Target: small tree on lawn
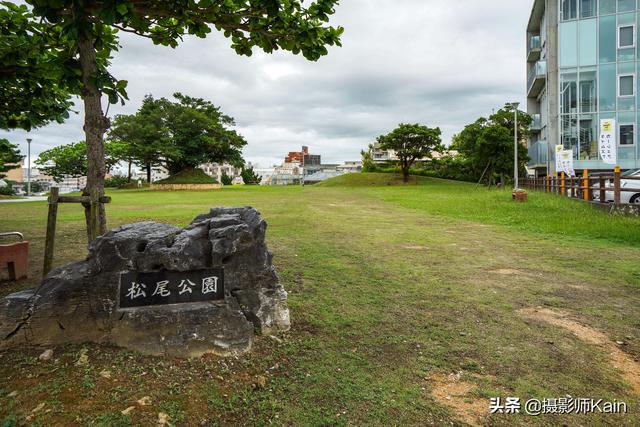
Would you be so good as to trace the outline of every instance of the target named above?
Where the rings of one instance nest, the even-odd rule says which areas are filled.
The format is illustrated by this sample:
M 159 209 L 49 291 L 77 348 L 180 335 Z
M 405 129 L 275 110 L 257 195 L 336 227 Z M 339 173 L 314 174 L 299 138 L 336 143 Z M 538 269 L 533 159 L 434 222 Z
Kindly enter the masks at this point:
M 410 169 L 416 160 L 432 158 L 432 152 L 441 152 L 443 148 L 441 144 L 441 132 L 439 128 L 431 128 L 417 124 L 400 124 L 400 126 L 388 134 L 378 137 L 377 141 L 382 149 L 395 151 L 403 176 L 403 180 L 405 183 L 409 182 Z
M 6 139 L 0 139 L 0 179 L 6 176 L 4 173 L 16 168 L 21 167 L 19 163 L 23 160 L 24 156 L 21 155 L 17 145 L 12 144 Z
M 26 87 L 35 88 L 43 76 L 52 76 L 61 90 L 81 97 L 84 105 L 84 127 L 88 159 L 87 194 L 96 189 L 100 195 L 104 192 L 105 167 L 103 137 L 110 125 L 101 105 L 102 94 L 106 94 L 110 103 L 123 102 L 126 97 L 126 81 L 118 80 L 107 71 L 110 57 L 118 48 L 116 32 L 123 31 L 151 39 L 155 44 L 176 47 L 186 34 L 204 38 L 215 29 L 231 39 L 231 46 L 240 55 L 252 55 L 252 47 L 258 47 L 269 53 L 281 48 L 295 54 L 302 53 L 308 60 L 316 60 L 328 53 L 326 45 L 339 45 L 343 29 L 326 26 L 338 0 L 317 0 L 305 8 L 300 0 L 279 1 L 275 0 L 256 1 L 250 0 L 176 0 L 148 1 L 26 0 L 33 8 L 32 14 L 25 9 L 12 8 L 9 2 L 2 3 L 9 22 L 25 18 L 31 26 L 39 25 L 42 32 L 51 35 L 44 44 L 37 35 L 27 32 L 22 41 L 7 46 L 10 51 L 0 57 L 0 72 L 9 84 L 19 84 L 20 78 L 27 79 Z M 29 52 L 40 51 L 49 61 L 52 68 L 42 74 L 29 73 L 29 66 L 18 65 L 22 72 L 16 72 L 15 53 L 25 49 Z M 100 203 L 99 221 L 101 234 L 107 230 L 104 206 Z M 43 102 L 59 100 L 55 95 L 49 93 Z M 85 211 L 88 226 L 90 213 L 88 207 Z
M 244 184 L 249 185 L 258 185 L 262 182 L 262 177 L 256 174 L 252 165 L 251 167 L 242 168 L 241 174 Z
M 83 140 L 75 143 L 55 147 L 41 153 L 35 162 L 41 172 L 52 177 L 57 182 L 61 182 L 66 178 L 79 178 L 87 175 L 87 155 L 86 144 Z M 120 161 L 119 147 L 107 143 L 106 148 L 106 156 L 105 163 L 108 171 Z M 112 155 L 112 146 L 115 149 Z
M 362 172 L 366 173 L 369 172 L 375 172 L 377 169 L 373 159 L 373 155 L 374 145 L 369 143 L 367 150 L 361 150 L 362 164 Z

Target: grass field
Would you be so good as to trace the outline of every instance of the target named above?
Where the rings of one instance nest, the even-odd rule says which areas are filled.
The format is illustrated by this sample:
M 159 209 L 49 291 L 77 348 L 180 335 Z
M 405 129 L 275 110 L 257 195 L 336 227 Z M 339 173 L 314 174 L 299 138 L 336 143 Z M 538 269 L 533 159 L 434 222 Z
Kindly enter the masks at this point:
M 251 354 L 226 360 L 210 356 L 195 360 L 174 360 L 146 357 L 116 348 L 95 345 L 56 347 L 53 362 L 38 362 L 39 349 L 0 352 L 0 420 L 9 425 L 154 425 L 162 411 L 173 425 L 558 425 L 640 425 L 640 219 L 613 217 L 577 202 L 534 192 L 528 204 L 513 204 L 507 191 L 474 190 L 474 185 L 419 177 L 406 187 L 391 175 L 364 174 L 341 177 L 315 187 L 238 187 L 209 192 L 112 191 L 113 203 L 108 206 L 110 226 L 151 219 L 183 226 L 199 213 L 218 205 L 253 205 L 269 223 L 267 239 L 284 286 L 288 290 L 293 329 L 280 340 L 259 337 Z M 627 415 L 489 415 L 489 397 L 559 398 L 568 396 L 624 401 L 629 406 Z M 0 203 L 0 231 L 23 230 L 31 242 L 31 270 L 37 278 L 41 265 L 46 213 L 45 202 Z M 83 213 L 78 206 L 61 206 L 55 265 L 85 256 Z M 0 285 L 0 296 L 36 285 L 37 279 Z M 90 363 L 78 366 L 76 362 L 84 350 Z M 135 401 L 149 395 L 151 404 L 142 406 Z M 126 416 L 119 412 L 133 405 L 134 409 Z

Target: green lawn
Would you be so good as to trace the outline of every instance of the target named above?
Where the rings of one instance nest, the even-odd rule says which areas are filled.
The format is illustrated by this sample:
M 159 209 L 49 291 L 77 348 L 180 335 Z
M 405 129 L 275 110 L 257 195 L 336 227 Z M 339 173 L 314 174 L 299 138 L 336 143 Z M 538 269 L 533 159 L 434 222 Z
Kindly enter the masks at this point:
M 491 191 L 468 184 L 419 177 L 407 186 L 391 175 L 364 174 L 341 177 L 316 187 L 236 187 L 206 192 L 110 191 L 114 203 L 108 205 L 109 226 L 149 219 L 185 226 L 197 214 L 219 205 L 253 205 L 269 223 L 267 240 L 288 295 L 293 329 L 279 340 L 258 338 L 253 352 L 237 359 L 219 359 L 210 355 L 198 360 L 172 360 L 147 357 L 112 347 L 88 345 L 89 365 L 75 366 L 82 346 L 56 348 L 54 362 L 37 362 L 38 349 L 0 352 L 0 419 L 28 425 L 153 425 L 163 411 L 174 425 L 465 425 L 639 425 L 640 369 L 634 359 L 640 358 L 640 219 L 609 216 L 581 203 L 534 192 L 526 205 L 512 202 L 508 191 Z M 489 415 L 489 397 L 554 398 L 567 396 L 626 401 L 629 414 L 563 416 Z M 40 273 L 46 214 L 45 202 L 0 203 L 0 231 L 23 230 L 31 243 L 31 266 L 35 277 Z M 55 265 L 85 256 L 83 213 L 78 206 L 61 206 Z M 528 309 L 543 307 L 564 316 L 558 323 L 533 317 Z M 0 295 L 36 285 L 37 279 L 2 285 Z M 584 337 L 586 333 L 600 331 L 606 341 L 597 343 Z M 135 404 L 143 395 L 152 398 L 149 406 Z M 127 417 L 119 413 L 130 405 L 136 407 Z M 42 401 L 46 406 L 25 420 Z M 99 375 L 104 369 L 110 372 L 110 379 Z

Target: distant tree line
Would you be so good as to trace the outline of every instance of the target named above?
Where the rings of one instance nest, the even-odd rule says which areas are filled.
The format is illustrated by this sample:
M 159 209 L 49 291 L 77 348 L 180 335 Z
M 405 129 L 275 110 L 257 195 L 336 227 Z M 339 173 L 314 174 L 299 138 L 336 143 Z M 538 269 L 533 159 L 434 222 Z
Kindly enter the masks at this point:
M 242 149 L 248 142 L 232 128 L 235 124 L 234 118 L 222 113 L 220 108 L 205 100 L 176 93 L 173 101 L 164 98 L 156 99 L 149 95 L 144 98 L 141 108 L 136 113 L 129 115 L 118 115 L 114 119 L 105 144 L 105 164 L 108 172 L 121 162 L 127 164 L 127 183 L 131 180 L 133 165 L 140 167 L 146 171 L 147 181 L 151 182 L 151 170 L 156 167 L 164 167 L 172 174 L 192 170 L 205 163 L 227 163 L 237 167 L 243 167 Z M 87 172 L 86 142 L 81 141 L 61 146 L 42 152 L 36 162 L 44 173 L 59 181 L 67 177 L 85 176 Z M 251 183 L 259 183 L 258 177 L 254 176 L 253 169 L 247 170 L 243 169 L 243 176 Z
M 368 150 L 362 151 L 363 172 L 402 172 L 406 183 L 409 174 L 476 182 L 482 181 L 490 186 L 499 181 L 503 183 L 513 175 L 514 161 L 514 107 L 507 103 L 503 108 L 487 117 L 481 117 L 454 136 L 450 147 L 445 151 L 440 142 L 439 128 L 432 138 L 419 139 L 415 132 L 419 125 L 412 125 L 414 129 L 409 129 L 406 125 L 402 125 L 391 133 L 378 138 L 378 147 L 384 150 L 394 149 L 399 160 L 382 164 L 374 161 L 373 156 L 374 144 L 369 145 Z M 518 111 L 519 170 L 522 175 L 528 161 L 527 148 L 524 142 L 528 136 L 532 118 L 526 112 Z M 445 154 L 435 157 L 426 153 L 440 152 Z

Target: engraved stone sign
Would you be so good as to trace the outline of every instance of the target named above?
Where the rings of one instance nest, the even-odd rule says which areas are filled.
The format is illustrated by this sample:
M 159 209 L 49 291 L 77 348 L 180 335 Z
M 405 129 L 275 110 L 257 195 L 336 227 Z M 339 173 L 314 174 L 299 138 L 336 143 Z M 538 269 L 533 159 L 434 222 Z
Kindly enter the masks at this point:
M 222 269 L 203 269 L 194 271 L 178 272 L 171 272 L 167 271 L 143 273 L 132 271 L 120 274 L 119 303 L 119 308 L 127 308 L 162 305 L 199 302 L 219 300 L 224 300 L 224 278 Z
M 119 346 L 147 354 L 183 357 L 197 357 L 203 354 L 234 355 L 249 351 L 255 334 L 274 335 L 289 329 L 290 323 L 286 292 L 277 275 L 265 239 L 267 225 L 257 210 L 250 207 L 219 207 L 199 215 L 185 228 L 149 221 L 123 225 L 108 232 L 91 243 L 86 259 L 59 267 L 50 272 L 37 288 L 11 294 L 0 299 L 0 350 L 28 345 L 39 346 L 92 342 Z

